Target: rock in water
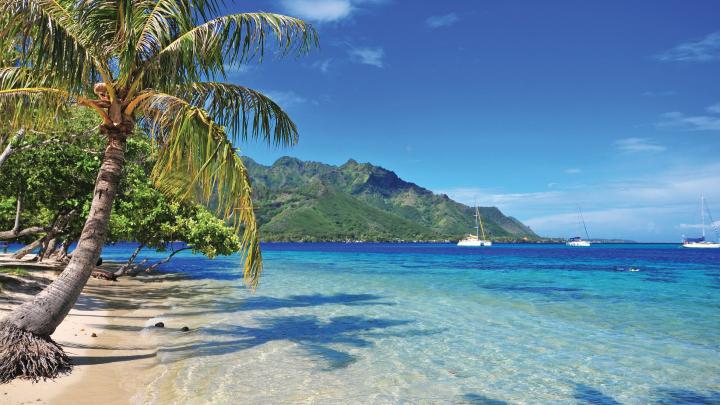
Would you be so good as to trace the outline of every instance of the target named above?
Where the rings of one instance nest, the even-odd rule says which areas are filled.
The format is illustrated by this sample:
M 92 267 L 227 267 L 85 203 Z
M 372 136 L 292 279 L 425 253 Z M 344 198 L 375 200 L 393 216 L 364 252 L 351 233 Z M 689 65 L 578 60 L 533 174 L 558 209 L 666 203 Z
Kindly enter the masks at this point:
M 188 332 L 190 330 L 189 327 L 185 326 L 181 328 L 181 331 L 186 332 Z
M 163 322 L 157 322 L 154 326 L 158 328 L 164 328 L 165 326 Z

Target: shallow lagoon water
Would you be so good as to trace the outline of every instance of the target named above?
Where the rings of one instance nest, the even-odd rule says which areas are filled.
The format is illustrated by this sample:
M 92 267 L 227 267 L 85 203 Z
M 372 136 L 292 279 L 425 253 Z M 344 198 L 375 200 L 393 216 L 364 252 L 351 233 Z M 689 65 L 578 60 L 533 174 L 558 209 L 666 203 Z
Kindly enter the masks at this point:
M 527 403 L 644 404 L 720 404 L 720 251 L 685 250 L 676 245 L 598 245 L 588 248 L 569 248 L 562 245 L 498 245 L 491 248 L 461 248 L 447 244 L 264 244 L 265 270 L 259 290 L 253 294 L 241 285 L 238 257 L 212 259 L 180 254 L 164 270 L 188 274 L 193 279 L 166 303 L 171 308 L 161 318 L 173 324 L 191 326 L 192 332 L 160 340 L 156 378 L 135 397 L 138 402 L 173 403 L 379 403 L 437 403 L 478 404 Z M 126 256 L 132 245 L 109 246 L 102 256 L 108 259 Z M 143 332 L 150 338 L 155 332 L 150 328 Z

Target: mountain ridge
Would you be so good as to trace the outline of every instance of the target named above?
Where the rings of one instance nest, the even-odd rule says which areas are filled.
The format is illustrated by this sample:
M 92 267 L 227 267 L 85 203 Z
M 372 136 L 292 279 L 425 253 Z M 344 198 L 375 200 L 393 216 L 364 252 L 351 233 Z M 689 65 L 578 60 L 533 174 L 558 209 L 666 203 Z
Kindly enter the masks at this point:
M 367 163 L 360 163 L 352 158 L 340 166 L 283 156 L 267 167 L 247 157 L 243 158 L 253 183 L 255 205 L 262 239 L 268 241 L 339 241 L 352 240 L 375 241 L 423 241 L 456 240 L 473 231 L 474 209 L 451 199 L 446 195 L 435 193 L 414 183 L 403 180 L 393 171 Z M 536 240 L 540 239 L 532 230 L 513 217 L 505 216 L 497 207 L 480 207 L 481 215 L 487 232 L 496 241 Z

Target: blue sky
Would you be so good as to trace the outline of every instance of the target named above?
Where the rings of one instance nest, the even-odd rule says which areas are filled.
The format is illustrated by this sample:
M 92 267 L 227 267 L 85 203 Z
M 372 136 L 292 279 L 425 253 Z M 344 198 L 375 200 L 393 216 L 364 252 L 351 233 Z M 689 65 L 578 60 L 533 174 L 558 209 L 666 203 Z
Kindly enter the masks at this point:
M 244 153 L 267 165 L 284 154 L 339 165 L 351 158 L 389 168 L 403 178 L 468 204 L 477 198 L 481 205 L 495 205 L 531 226 L 537 233 L 548 236 L 572 236 L 580 232 L 576 211 L 581 205 L 592 237 L 633 239 L 643 241 L 678 241 L 682 235 L 699 233 L 699 194 L 703 192 L 719 220 L 720 216 L 720 1 L 529 1 L 291 0 L 257 1 L 242 1 L 230 7 L 237 11 L 275 11 L 311 21 L 320 32 L 321 48 L 302 58 L 267 58 L 260 64 L 251 64 L 231 71 L 229 80 L 264 91 L 282 105 L 300 126 L 300 144 L 292 149 L 270 150 L 259 144 L 244 145 Z

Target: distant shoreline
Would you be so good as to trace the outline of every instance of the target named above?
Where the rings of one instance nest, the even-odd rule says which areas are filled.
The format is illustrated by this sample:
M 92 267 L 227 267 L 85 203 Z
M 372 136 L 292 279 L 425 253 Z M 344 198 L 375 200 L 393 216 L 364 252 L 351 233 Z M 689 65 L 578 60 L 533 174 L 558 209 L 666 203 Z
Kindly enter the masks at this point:
M 343 244 L 454 244 L 458 241 L 447 240 L 449 241 L 349 241 L 351 242 L 331 240 L 321 241 L 305 241 L 290 240 L 286 241 L 263 241 L 262 244 L 289 244 L 293 243 L 302 244 L 322 243 Z M 678 242 L 649 242 L 627 241 L 620 241 L 616 242 L 610 241 L 602 241 L 602 242 L 590 240 L 593 245 L 679 245 L 682 243 Z M 567 242 L 564 240 L 559 241 L 493 241 L 493 245 L 563 245 Z

